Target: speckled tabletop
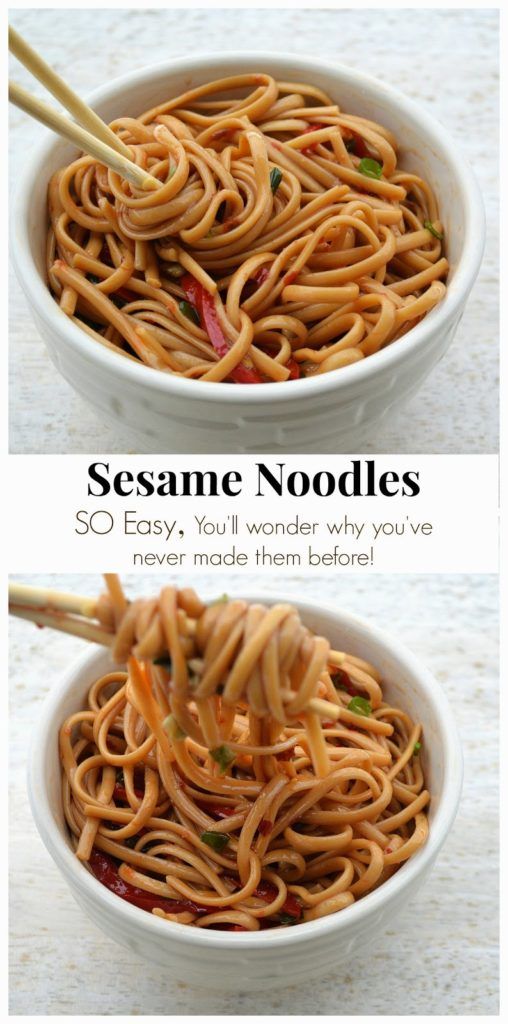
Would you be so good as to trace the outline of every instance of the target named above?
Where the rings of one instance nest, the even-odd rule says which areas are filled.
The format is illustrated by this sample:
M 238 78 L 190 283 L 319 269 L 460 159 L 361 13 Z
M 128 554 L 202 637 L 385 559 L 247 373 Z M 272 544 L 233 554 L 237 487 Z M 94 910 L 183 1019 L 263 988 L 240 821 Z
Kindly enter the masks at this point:
M 311 10 L 237 10 L 226 21 L 222 10 L 131 10 L 121 20 L 115 10 L 42 9 L 11 11 L 11 22 L 83 96 L 100 83 L 140 66 L 190 52 L 277 48 L 281 40 L 285 50 L 340 60 L 389 82 L 416 100 L 445 125 L 478 175 L 487 210 L 487 246 L 484 263 L 452 347 L 405 410 L 383 427 L 364 451 L 391 452 L 491 452 L 497 450 L 497 197 L 497 14 L 495 10 L 412 10 L 410 18 L 401 17 L 397 10 Z M 103 425 L 54 369 L 33 324 L 21 289 L 11 272 L 10 386 L 11 452 L 124 452 L 122 436 L 113 428 Z M 11 112 L 10 150 L 12 183 L 17 181 L 28 149 L 33 147 L 44 130 L 14 108 Z M 11 72 L 22 85 L 34 90 L 34 82 L 15 61 Z
M 460 812 L 428 882 L 382 939 L 364 958 L 313 985 L 272 992 L 223 997 L 177 983 L 106 938 L 80 911 L 34 829 L 26 795 L 25 774 L 28 744 L 43 698 L 66 665 L 82 650 L 83 643 L 73 637 L 36 631 L 30 624 L 13 619 L 11 631 L 11 685 L 10 904 L 11 951 L 10 1014 L 64 1015 L 95 1014 L 171 1015 L 362 1015 L 492 1015 L 498 1012 L 497 774 L 498 708 L 496 655 L 497 629 L 497 578 L 493 576 L 342 576 L 337 582 L 327 577 L 285 579 L 284 590 L 312 598 L 338 601 L 398 635 L 433 671 L 451 701 L 464 746 L 465 780 Z M 93 595 L 101 585 L 94 575 L 50 578 L 33 577 L 31 582 Z M 231 577 L 215 574 L 195 583 L 204 592 L 233 592 Z M 161 577 L 126 578 L 129 592 L 154 593 L 161 583 Z M 278 583 L 244 575 L 241 588 L 274 591 Z

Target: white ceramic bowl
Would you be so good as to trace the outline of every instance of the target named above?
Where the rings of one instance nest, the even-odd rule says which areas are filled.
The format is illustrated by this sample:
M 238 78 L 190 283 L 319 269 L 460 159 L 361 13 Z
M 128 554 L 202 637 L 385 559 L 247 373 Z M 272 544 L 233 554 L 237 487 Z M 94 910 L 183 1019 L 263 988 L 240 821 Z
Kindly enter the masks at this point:
M 55 365 L 70 384 L 106 420 L 118 424 L 127 444 L 147 452 L 331 452 L 358 451 L 361 440 L 374 437 L 380 422 L 415 392 L 451 343 L 481 262 L 484 240 L 483 205 L 476 181 L 448 132 L 417 105 L 393 89 L 353 69 L 316 58 L 249 52 L 205 55 L 176 60 L 140 70 L 102 86 L 89 97 L 91 104 L 107 121 L 126 113 L 136 115 L 165 98 L 208 80 L 259 69 L 283 79 L 304 79 L 326 90 L 347 111 L 373 118 L 392 130 L 401 143 L 401 166 L 424 176 L 434 188 L 446 234 L 446 249 L 451 268 L 445 300 L 398 342 L 358 364 L 306 380 L 250 386 L 182 380 L 118 357 L 92 340 L 60 311 L 45 283 L 46 189 L 51 173 L 74 157 L 74 150 L 65 142 L 49 136 L 29 163 L 17 196 L 12 223 L 12 250 L 17 273 L 37 325 Z
M 378 889 L 336 914 L 286 929 L 248 933 L 206 931 L 162 920 L 133 906 L 108 891 L 76 858 L 71 847 L 61 805 L 61 784 L 57 737 L 59 726 L 70 713 L 83 706 L 90 683 L 111 667 L 108 653 L 87 651 L 67 672 L 46 703 L 34 734 L 29 769 L 29 792 L 32 810 L 40 835 L 82 909 L 108 935 L 137 954 L 161 966 L 180 981 L 208 988 L 235 991 L 275 988 L 312 979 L 354 958 L 365 964 L 367 944 L 374 942 L 412 898 L 430 871 L 452 825 L 459 802 L 462 779 L 462 761 L 460 743 L 449 704 L 433 676 L 397 641 L 363 620 L 330 607 L 305 601 L 295 602 L 292 595 L 270 595 L 270 601 L 293 601 L 309 628 L 328 637 L 335 646 L 371 660 L 384 675 L 386 695 L 423 723 L 423 759 L 426 783 L 431 793 L 429 841 Z M 267 599 L 256 593 L 249 600 Z

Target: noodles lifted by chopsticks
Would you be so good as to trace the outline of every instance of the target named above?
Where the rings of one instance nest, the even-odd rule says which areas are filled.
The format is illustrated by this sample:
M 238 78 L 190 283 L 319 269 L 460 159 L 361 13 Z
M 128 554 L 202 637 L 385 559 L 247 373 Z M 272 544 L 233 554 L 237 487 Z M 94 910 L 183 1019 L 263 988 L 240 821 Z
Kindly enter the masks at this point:
M 344 111 L 320 89 L 304 83 L 277 82 L 267 74 L 245 74 L 208 83 L 167 101 L 137 117 L 119 117 L 110 127 L 130 147 L 133 160 L 161 182 L 157 190 L 145 193 L 87 155 L 55 173 L 49 187 L 50 226 L 47 249 L 48 282 L 63 311 L 103 345 L 164 372 L 209 381 L 252 383 L 288 380 L 334 370 L 362 360 L 403 335 L 443 298 L 448 266 L 442 252 L 442 226 L 432 189 L 423 178 L 397 167 L 397 140 L 384 126 Z
M 130 902 L 163 918 L 200 927 L 246 930 L 293 924 L 339 911 L 380 885 L 425 842 L 428 826 L 424 810 L 429 801 L 420 760 L 421 729 L 404 710 L 384 702 L 379 672 L 361 658 L 331 649 L 328 641 L 306 629 L 292 605 L 265 606 L 227 599 L 205 607 L 193 591 L 164 588 L 158 599 L 126 603 L 117 581 L 108 579 L 109 594 L 98 601 L 97 614 L 106 627 L 116 633 L 112 657 L 128 661 L 128 671 L 115 671 L 97 680 L 90 688 L 87 708 L 71 715 L 60 730 L 64 810 L 77 853 L 104 885 Z

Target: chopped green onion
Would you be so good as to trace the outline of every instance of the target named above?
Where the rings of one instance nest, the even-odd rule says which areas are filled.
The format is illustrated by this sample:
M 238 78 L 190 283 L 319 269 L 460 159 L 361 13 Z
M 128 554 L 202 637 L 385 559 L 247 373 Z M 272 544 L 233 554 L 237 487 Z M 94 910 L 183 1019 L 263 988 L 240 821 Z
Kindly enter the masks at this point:
M 156 658 L 152 660 L 154 665 L 163 667 L 170 671 L 172 666 L 171 657 L 167 654 L 166 654 Z
M 293 925 L 297 923 L 298 919 L 294 916 L 287 913 L 279 913 L 279 923 L 282 925 Z
M 283 176 L 281 171 L 278 167 L 274 167 L 270 173 L 270 185 L 272 193 L 276 192 L 281 182 Z
M 360 160 L 359 167 L 360 172 L 366 176 L 376 179 L 380 179 L 382 175 L 382 165 L 377 161 L 369 157 L 364 157 Z
M 438 231 L 433 225 L 431 221 L 427 220 L 424 223 L 424 227 L 435 237 L 440 240 L 443 240 L 444 236 L 443 233 Z
M 371 715 L 372 709 L 370 702 L 366 699 L 360 696 L 354 696 L 347 706 L 347 710 L 359 715 L 367 717 Z
M 163 721 L 163 726 L 169 738 L 173 741 L 184 739 L 186 735 L 185 730 L 182 730 L 173 714 L 169 714 Z
M 199 316 L 195 308 L 186 300 L 181 300 L 179 303 L 179 309 L 182 314 L 199 326 L 200 322 Z
M 417 741 L 414 745 L 413 750 L 413 754 L 415 754 L 419 752 L 421 748 L 422 745 L 420 741 Z
M 236 755 L 227 745 L 224 744 L 210 751 L 211 758 L 219 765 L 222 774 L 226 771 L 230 764 L 234 762 Z
M 216 851 L 221 852 L 226 847 L 229 842 L 231 837 L 225 833 L 209 831 L 204 831 L 200 837 L 201 841 Z
M 168 180 L 171 179 L 176 172 L 177 167 L 174 167 L 170 169 L 168 177 Z

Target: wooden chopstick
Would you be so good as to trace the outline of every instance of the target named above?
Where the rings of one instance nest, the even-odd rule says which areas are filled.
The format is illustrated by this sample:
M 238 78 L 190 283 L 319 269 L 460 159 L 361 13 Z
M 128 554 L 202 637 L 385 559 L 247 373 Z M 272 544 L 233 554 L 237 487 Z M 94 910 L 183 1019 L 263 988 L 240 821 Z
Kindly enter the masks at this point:
M 9 612 L 16 617 L 32 621 L 38 625 L 53 628 L 105 646 L 110 646 L 114 639 L 114 633 L 97 622 L 92 621 L 96 616 L 97 599 L 11 582 L 9 586 Z
M 83 128 L 63 115 L 43 101 L 33 96 L 17 83 L 9 82 L 9 100 L 25 112 L 56 132 L 100 162 L 104 164 L 137 187 L 146 190 L 159 188 L 161 183 L 147 171 L 138 166 Z
M 9 604 L 9 611 L 13 616 L 33 622 L 40 627 L 49 627 L 104 646 L 112 646 L 116 635 L 108 631 L 96 623 L 70 615 L 64 612 L 52 611 L 45 612 L 39 609 Z
M 72 115 L 83 128 L 125 157 L 130 160 L 131 154 L 129 149 L 104 121 L 89 107 L 22 37 L 13 27 L 9 25 L 9 50 Z
M 92 598 L 19 583 L 9 582 L 9 605 L 24 606 L 46 610 L 74 613 L 89 618 L 96 618 L 97 599 Z
M 115 633 L 107 631 L 104 627 L 91 621 L 95 618 L 97 604 L 96 599 L 34 586 L 10 582 L 9 587 L 9 612 L 15 616 L 35 623 L 40 626 L 48 627 L 72 634 L 86 640 L 108 646 L 113 644 Z M 321 698 L 311 698 L 307 710 L 314 712 L 322 719 L 334 721 L 341 716 L 341 707 Z M 110 592 L 120 603 L 125 600 L 122 589 L 116 574 L 105 574 L 106 583 Z M 293 696 L 288 692 L 286 696 Z

